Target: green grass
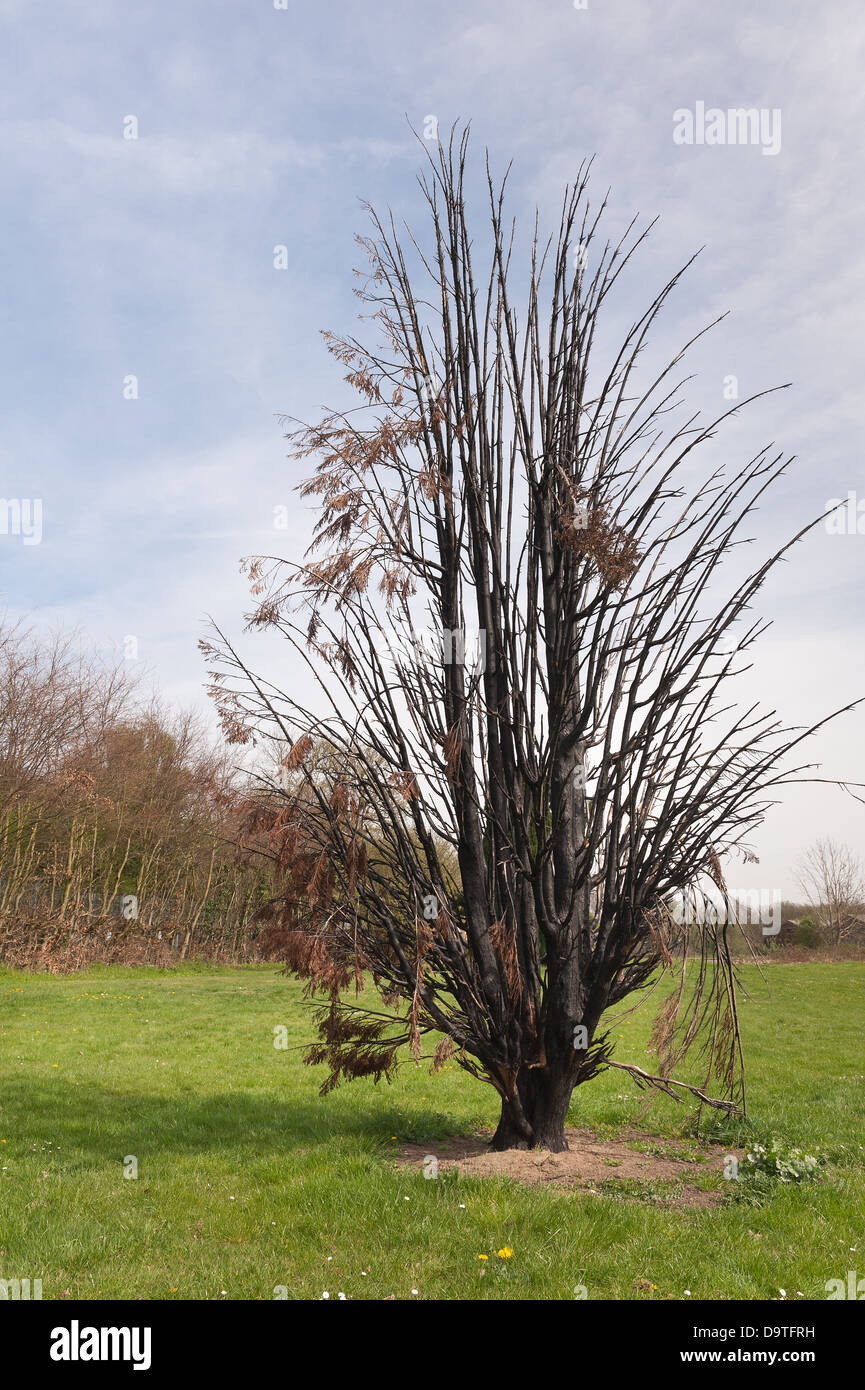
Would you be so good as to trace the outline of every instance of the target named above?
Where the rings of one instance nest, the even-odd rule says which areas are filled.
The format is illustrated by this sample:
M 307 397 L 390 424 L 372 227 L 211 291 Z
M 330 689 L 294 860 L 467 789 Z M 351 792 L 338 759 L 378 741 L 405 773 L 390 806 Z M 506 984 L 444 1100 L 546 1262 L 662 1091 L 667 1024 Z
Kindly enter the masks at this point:
M 824 1282 L 854 1269 L 865 1276 L 865 1044 L 865 965 L 849 964 L 772 967 L 765 985 L 753 968 L 743 971 L 751 994 L 741 1005 L 749 1074 L 750 1127 L 720 1134 L 728 1145 L 777 1134 L 791 1144 L 830 1152 L 826 1179 L 754 1196 L 708 1173 L 700 1181 L 725 1189 L 721 1206 L 677 1207 L 664 1184 L 616 1184 L 614 1168 L 599 1194 L 523 1187 L 505 1180 L 425 1179 L 419 1169 L 397 1171 L 391 1161 L 402 1141 L 434 1146 L 444 1136 L 494 1124 L 494 1094 L 452 1066 L 435 1077 L 409 1063 L 391 1086 L 357 1082 L 320 1099 L 321 1071 L 302 1066 L 298 1045 L 310 1039 L 311 1019 L 299 987 L 272 968 L 159 970 L 103 968 L 64 978 L 0 971 L 0 1278 L 42 1278 L 44 1298 L 269 1299 L 284 1285 L 290 1298 L 350 1297 L 571 1299 L 581 1283 L 591 1298 L 780 1298 L 825 1298 Z M 636 1123 L 686 1152 L 693 1133 L 693 1111 L 661 1097 L 641 1121 L 644 1099 L 622 1073 L 608 1072 L 577 1094 L 570 1120 L 608 1136 Z M 639 1015 L 618 1026 L 620 1057 L 644 1064 L 649 1018 Z M 274 1048 L 274 1027 L 288 1026 L 290 1050 Z M 138 1160 L 138 1178 L 124 1179 L 125 1156 Z

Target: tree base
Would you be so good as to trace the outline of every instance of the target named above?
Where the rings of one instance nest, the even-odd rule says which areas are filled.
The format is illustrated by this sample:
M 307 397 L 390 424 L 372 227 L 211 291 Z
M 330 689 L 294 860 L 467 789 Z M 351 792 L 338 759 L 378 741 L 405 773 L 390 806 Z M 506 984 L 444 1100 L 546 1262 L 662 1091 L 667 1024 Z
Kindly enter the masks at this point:
M 543 1149 L 552 1152 L 564 1152 L 570 1150 L 563 1127 L 557 1131 L 546 1133 L 533 1133 L 531 1140 L 519 1132 L 514 1132 L 508 1125 L 503 1131 L 501 1123 L 491 1141 L 490 1147 L 494 1151 Z
M 565 1125 L 573 1086 L 561 1082 L 556 1086 L 543 1085 L 545 1079 L 537 1075 L 531 1079 L 535 1084 L 530 1091 L 527 1085 L 521 1100 L 520 1112 L 516 1113 L 510 1103 L 503 1099 L 501 1117 L 490 1146 L 494 1151 L 543 1149 L 552 1152 L 564 1152 L 569 1148 L 565 1135 Z

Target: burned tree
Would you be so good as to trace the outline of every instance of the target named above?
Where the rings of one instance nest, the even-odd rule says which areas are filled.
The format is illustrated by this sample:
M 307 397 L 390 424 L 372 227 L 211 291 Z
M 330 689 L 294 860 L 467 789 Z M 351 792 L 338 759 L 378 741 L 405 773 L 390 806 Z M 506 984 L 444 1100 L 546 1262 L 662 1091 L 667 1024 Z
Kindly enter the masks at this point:
M 230 738 L 283 741 L 291 777 L 266 800 L 271 836 L 303 837 L 308 875 L 287 897 L 293 967 L 330 994 L 309 1060 L 330 1062 L 330 1078 L 389 1074 L 404 1043 L 420 1058 L 424 1033 L 443 1033 L 432 1064 L 447 1054 L 499 1093 L 502 1111 L 494 1145 L 561 1148 L 572 1091 L 608 1066 L 622 1066 L 638 1080 L 680 1095 L 670 1071 L 696 1037 L 705 1041 L 705 1081 L 684 1091 L 732 1110 L 744 1102 L 733 973 L 722 925 L 687 943 L 667 908 L 672 895 L 707 877 L 723 887 L 722 861 L 747 849 L 803 730 L 787 730 L 773 714 L 735 706 L 725 695 L 762 626 L 749 609 L 768 572 L 807 527 L 718 599 L 716 577 L 758 501 L 790 462 L 771 450 L 694 482 L 695 452 L 722 423 L 680 415 L 679 354 L 646 377 L 639 368 L 650 331 L 685 269 L 672 276 L 601 364 L 598 327 L 610 296 L 648 232 L 633 224 L 613 243 L 599 232 L 604 207 L 590 204 L 587 164 L 565 194 L 559 226 L 548 241 L 535 229 L 522 260 L 505 209 L 506 188 L 487 173 L 486 242 L 472 242 L 466 198 L 467 137 L 453 136 L 421 180 L 430 234 L 417 238 L 371 210 L 372 234 L 360 240 L 370 264 L 359 290 L 376 342 L 324 335 L 361 402 L 311 425 L 290 424 L 293 456 L 318 461 L 300 493 L 320 507 L 314 548 L 302 563 L 260 556 L 248 564 L 258 604 L 250 622 L 280 631 L 318 680 L 321 707 L 311 711 L 258 676 L 222 634 L 205 648 L 215 660 L 214 690 Z M 644 995 L 665 969 L 679 975 L 657 1018 L 655 1076 L 613 1057 L 609 1010 Z M 344 995 L 365 975 L 396 1013 Z M 318 744 L 328 747 L 327 774 L 311 755 Z M 526 275 L 519 313 L 512 287 Z

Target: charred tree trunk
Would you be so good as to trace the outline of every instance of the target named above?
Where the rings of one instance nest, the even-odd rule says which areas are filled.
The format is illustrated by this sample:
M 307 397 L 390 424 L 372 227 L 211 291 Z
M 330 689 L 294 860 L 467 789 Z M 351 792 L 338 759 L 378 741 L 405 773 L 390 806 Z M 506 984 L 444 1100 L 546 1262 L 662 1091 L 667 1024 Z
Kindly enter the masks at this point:
M 501 1117 L 490 1147 L 499 1151 L 511 1148 L 529 1149 L 541 1148 L 556 1152 L 568 1150 L 565 1128 L 569 1105 L 576 1081 L 572 1055 L 542 1067 L 526 1069 L 517 1081 L 517 1094 L 514 1100 L 502 1099 Z

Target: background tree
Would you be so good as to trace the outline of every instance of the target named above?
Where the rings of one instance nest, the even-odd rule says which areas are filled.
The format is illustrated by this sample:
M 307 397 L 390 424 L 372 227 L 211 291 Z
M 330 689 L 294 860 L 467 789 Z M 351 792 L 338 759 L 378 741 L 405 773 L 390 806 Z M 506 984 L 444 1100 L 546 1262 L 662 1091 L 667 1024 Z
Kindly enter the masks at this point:
M 865 897 L 865 877 L 861 860 L 848 846 L 830 838 L 820 838 L 807 850 L 801 861 L 797 877 L 824 934 L 835 946 L 851 935 L 859 923 Z
M 467 136 L 452 135 L 420 183 L 431 221 L 422 239 L 370 211 L 369 274 L 356 292 L 369 309 L 373 341 L 324 335 L 361 404 L 289 430 L 294 456 L 318 460 L 301 493 L 320 507 L 313 555 L 298 563 L 271 556 L 248 563 L 257 605 L 251 624 L 279 630 L 313 673 L 322 694 L 317 711 L 258 676 L 221 632 L 206 646 L 225 730 L 238 743 L 264 736 L 286 739 L 305 795 L 279 787 L 286 827 L 300 815 L 316 855 L 296 959 L 298 971 L 330 993 L 308 1061 L 330 1063 L 329 1087 L 342 1077 L 390 1074 L 406 1041 L 419 1058 L 423 1033 L 442 1032 L 434 1063 L 452 1051 L 462 1068 L 493 1085 L 502 1103 L 494 1145 L 565 1148 L 564 1125 L 573 1090 L 610 1065 L 678 1095 L 671 1071 L 696 1037 L 706 1041 L 705 1097 L 713 1077 L 721 1083 L 720 1106 L 744 1104 L 734 985 L 724 926 L 702 928 L 694 970 L 685 980 L 686 943 L 666 907 L 671 895 L 703 879 L 723 887 L 722 859 L 747 847 L 804 732 L 729 699 L 728 686 L 762 627 L 749 608 L 770 569 L 806 529 L 718 596 L 719 567 L 744 540 L 743 526 L 788 462 L 769 448 L 731 469 L 697 473 L 696 451 L 721 423 L 679 413 L 681 352 L 646 377 L 638 370 L 650 330 L 683 272 L 673 275 L 599 363 L 608 299 L 647 233 L 633 224 L 612 243 L 598 231 L 604 207 L 590 204 L 586 164 L 565 193 L 559 225 L 548 241 L 535 230 L 524 252 L 487 165 L 488 235 L 470 224 L 466 201 Z M 679 971 L 656 1022 L 657 1075 L 614 1059 L 609 1010 L 645 990 L 660 968 Z M 341 995 L 368 970 L 387 1001 L 404 1001 L 397 1017 Z M 308 763 L 319 739 L 341 754 L 324 778 Z M 525 269 L 523 296 L 512 288 Z
M 105 730 L 127 710 L 134 697 L 135 683 L 122 665 L 101 662 L 82 650 L 74 633 L 58 631 L 41 640 L 23 623 L 0 613 L 0 812 L 55 775 L 62 761 L 81 748 L 101 738 Z

